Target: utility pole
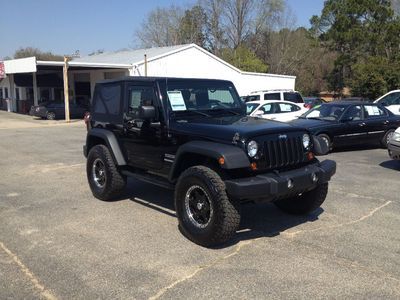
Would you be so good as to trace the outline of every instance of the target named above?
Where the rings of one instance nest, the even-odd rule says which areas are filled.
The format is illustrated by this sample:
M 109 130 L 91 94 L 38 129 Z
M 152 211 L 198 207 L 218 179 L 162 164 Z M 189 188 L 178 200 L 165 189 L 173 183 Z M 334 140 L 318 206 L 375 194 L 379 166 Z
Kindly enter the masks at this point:
M 147 77 L 147 54 L 144 54 L 144 61 L 145 73 L 145 77 Z
M 63 75 L 64 89 L 64 93 L 65 111 L 65 120 L 68 124 L 70 121 L 69 100 L 68 78 L 68 63 L 69 57 L 65 56 L 64 57 Z

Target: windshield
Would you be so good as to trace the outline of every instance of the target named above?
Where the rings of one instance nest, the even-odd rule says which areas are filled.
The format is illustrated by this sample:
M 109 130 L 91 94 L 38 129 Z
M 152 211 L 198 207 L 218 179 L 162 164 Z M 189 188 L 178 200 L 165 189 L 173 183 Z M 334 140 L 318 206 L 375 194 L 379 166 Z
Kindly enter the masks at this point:
M 194 111 L 211 111 L 215 110 L 222 111 L 243 110 L 243 104 L 232 83 L 223 81 L 201 80 L 183 80 L 181 81 L 171 81 L 167 82 L 167 95 L 172 111 L 179 113 Z
M 246 103 L 246 112 L 249 116 L 253 111 L 254 113 L 254 110 L 260 105 L 257 103 Z
M 335 121 L 340 119 L 344 112 L 346 107 L 341 105 L 331 105 L 323 104 L 314 108 L 302 115 L 302 118 L 306 118 L 321 119 L 331 121 Z

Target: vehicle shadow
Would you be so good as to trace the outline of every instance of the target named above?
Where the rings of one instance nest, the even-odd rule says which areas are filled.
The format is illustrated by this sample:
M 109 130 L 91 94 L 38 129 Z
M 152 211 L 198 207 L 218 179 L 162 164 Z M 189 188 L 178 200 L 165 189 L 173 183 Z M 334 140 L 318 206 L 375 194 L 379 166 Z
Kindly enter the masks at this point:
M 368 150 L 379 149 L 383 149 L 381 145 L 379 144 L 369 144 L 365 145 L 360 145 L 348 146 L 344 146 L 338 147 L 332 150 L 332 153 L 348 152 L 353 151 Z
M 318 220 L 319 215 L 324 211 L 321 207 L 311 214 L 304 216 L 295 216 L 285 213 L 280 210 L 272 203 L 260 203 L 256 204 L 248 203 L 242 204 L 241 223 L 239 229 L 231 241 L 214 248 L 216 249 L 228 247 L 236 244 L 241 241 L 254 239 L 262 237 L 273 237 L 288 229 L 295 227 L 301 224 Z M 130 178 L 128 184 L 125 194 L 115 201 L 120 201 L 128 199 L 134 202 L 164 214 L 170 217 L 176 218 L 173 197 L 174 192 L 169 190 L 146 183 Z
M 393 160 L 388 160 L 381 163 L 379 165 L 384 168 L 393 170 L 400 171 L 400 161 L 395 160 L 391 159 Z

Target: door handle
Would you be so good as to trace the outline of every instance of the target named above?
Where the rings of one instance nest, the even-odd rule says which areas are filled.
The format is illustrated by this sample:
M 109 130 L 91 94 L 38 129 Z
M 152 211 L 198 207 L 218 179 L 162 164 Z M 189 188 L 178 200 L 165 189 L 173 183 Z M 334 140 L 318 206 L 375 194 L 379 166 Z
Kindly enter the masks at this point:
M 389 124 L 389 121 L 387 120 L 382 123 L 385 125 Z
M 362 127 L 366 125 L 367 124 L 363 122 L 358 124 L 361 128 Z

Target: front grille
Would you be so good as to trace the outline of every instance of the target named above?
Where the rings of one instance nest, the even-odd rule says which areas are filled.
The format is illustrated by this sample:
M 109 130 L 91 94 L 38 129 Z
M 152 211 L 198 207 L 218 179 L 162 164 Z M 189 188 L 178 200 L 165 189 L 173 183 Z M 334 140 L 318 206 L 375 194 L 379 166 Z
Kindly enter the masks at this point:
M 291 136 L 293 137 L 282 138 L 278 137 L 273 139 L 269 139 L 264 142 L 262 162 L 262 167 L 267 169 L 280 168 L 295 165 L 302 163 L 306 161 L 306 157 L 305 152 L 303 148 L 302 138 L 299 136 Z

